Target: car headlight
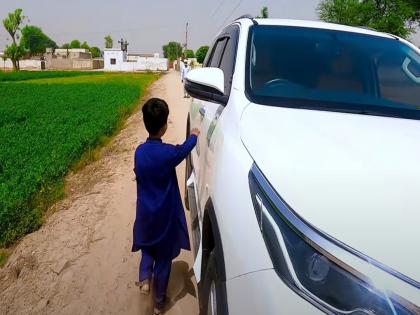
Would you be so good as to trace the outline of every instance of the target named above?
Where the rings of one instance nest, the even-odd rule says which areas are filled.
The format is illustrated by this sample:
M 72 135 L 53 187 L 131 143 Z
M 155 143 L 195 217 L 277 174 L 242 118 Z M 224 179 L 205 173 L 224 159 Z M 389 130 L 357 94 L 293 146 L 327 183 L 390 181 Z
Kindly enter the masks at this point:
M 376 287 L 372 279 L 340 261 L 331 252 L 320 246 L 323 235 L 317 234 L 315 230 L 296 215 L 275 192 L 255 164 L 249 176 L 252 198 L 259 226 L 277 274 L 290 288 L 323 311 L 328 314 L 376 315 L 381 314 L 403 315 L 410 314 L 420 314 L 420 308 L 407 300 L 386 289 Z M 304 233 L 309 229 L 315 237 L 309 237 Z

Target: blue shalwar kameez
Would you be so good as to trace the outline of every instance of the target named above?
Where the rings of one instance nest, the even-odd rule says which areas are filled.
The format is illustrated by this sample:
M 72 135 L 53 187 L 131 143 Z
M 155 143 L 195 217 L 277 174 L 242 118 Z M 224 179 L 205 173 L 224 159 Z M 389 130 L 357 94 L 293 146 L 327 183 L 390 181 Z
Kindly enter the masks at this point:
M 133 230 L 133 241 L 132 252 L 142 250 L 142 259 L 139 270 L 139 280 L 151 279 L 153 273 L 156 286 L 156 301 L 163 300 L 167 288 L 172 260 L 179 255 L 181 249 L 190 250 L 190 246 L 185 215 L 178 184 L 175 167 L 185 159 L 197 143 L 196 135 L 192 135 L 181 145 L 174 145 L 162 143 L 160 139 L 149 139 L 138 147 L 135 152 L 134 171 L 136 175 L 137 189 L 136 217 Z

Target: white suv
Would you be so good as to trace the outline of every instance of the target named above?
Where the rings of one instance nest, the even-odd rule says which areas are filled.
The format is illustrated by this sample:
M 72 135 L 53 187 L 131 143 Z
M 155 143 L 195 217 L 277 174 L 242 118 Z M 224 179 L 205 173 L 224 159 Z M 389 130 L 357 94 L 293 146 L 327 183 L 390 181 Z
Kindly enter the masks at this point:
M 221 32 L 210 49 L 203 68 L 190 71 L 184 86 L 193 98 L 188 118 L 187 134 L 194 127 L 201 128 L 198 144 L 187 161 L 188 202 L 191 213 L 194 249 L 196 257 L 194 268 L 199 285 L 201 314 L 366 314 L 420 314 L 420 50 L 403 39 L 366 29 L 308 21 L 257 19 L 246 17 L 235 21 Z

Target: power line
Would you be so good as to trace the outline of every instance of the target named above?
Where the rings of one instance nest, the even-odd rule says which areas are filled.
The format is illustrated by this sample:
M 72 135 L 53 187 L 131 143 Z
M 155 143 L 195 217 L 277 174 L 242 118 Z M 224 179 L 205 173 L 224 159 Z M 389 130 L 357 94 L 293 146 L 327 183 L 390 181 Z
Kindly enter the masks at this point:
M 145 26 L 133 28 L 121 29 L 108 30 L 98 31 L 80 31 L 68 32 L 54 33 L 50 33 L 47 35 L 54 36 L 72 35 L 79 34 L 101 34 L 129 32 L 135 31 L 139 31 L 155 29 L 173 29 L 174 26 L 178 27 L 182 25 L 178 24 L 176 25 L 172 25 L 162 26 L 163 25 L 157 26 Z
M 224 26 L 229 19 L 230 19 L 234 12 L 238 9 L 241 4 L 243 0 L 239 0 L 239 2 L 237 4 L 230 13 L 225 19 L 221 25 L 220 24 L 219 29 Z
M 213 18 L 222 6 L 224 4 L 225 0 L 222 0 L 219 4 L 218 6 L 211 16 L 211 18 Z

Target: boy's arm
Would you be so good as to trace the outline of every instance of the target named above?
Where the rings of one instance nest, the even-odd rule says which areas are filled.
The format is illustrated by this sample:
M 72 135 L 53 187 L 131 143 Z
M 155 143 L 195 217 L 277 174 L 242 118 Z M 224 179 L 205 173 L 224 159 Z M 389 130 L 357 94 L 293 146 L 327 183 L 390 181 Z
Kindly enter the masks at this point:
M 172 161 L 174 165 L 175 166 L 179 165 L 188 155 L 196 145 L 197 143 L 197 138 L 199 134 L 199 132 L 197 129 L 193 129 L 190 136 L 188 137 L 184 143 L 180 145 L 177 145 L 173 148 L 175 149 L 175 153 L 173 158 Z

